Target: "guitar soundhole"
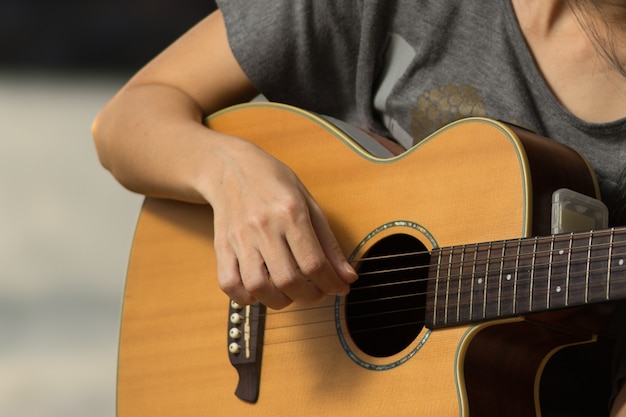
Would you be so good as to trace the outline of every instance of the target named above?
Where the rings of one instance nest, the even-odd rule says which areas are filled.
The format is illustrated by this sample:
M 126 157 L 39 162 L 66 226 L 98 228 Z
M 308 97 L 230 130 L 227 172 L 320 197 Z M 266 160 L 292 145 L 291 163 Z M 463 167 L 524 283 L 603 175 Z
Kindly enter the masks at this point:
M 348 330 L 355 344 L 364 352 L 375 357 L 386 357 L 399 353 L 411 344 L 419 334 L 424 325 L 426 293 L 426 277 L 428 272 L 429 254 L 425 246 L 415 237 L 404 234 L 397 234 L 380 239 L 363 257 L 356 268 L 360 278 L 352 285 L 350 294 L 346 298 L 345 318 Z

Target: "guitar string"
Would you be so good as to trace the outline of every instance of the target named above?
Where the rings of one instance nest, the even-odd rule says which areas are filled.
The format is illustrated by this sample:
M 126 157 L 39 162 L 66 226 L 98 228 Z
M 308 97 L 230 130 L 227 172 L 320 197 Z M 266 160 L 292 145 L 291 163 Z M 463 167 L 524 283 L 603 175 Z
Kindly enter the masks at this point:
M 353 301 L 348 304 L 352 305 L 361 305 L 372 304 L 378 302 L 391 301 L 403 298 L 408 298 L 434 295 L 433 291 L 425 291 L 398 295 L 396 296 L 382 297 L 375 299 L 360 301 Z M 306 307 L 295 310 L 291 309 L 279 310 L 273 310 L 265 315 L 272 316 L 281 315 L 327 309 L 335 309 L 334 303 L 332 306 L 321 305 L 310 307 Z M 588 287 L 585 281 L 568 285 L 568 290 L 571 292 L 582 290 Z M 406 311 L 425 309 L 426 306 L 408 309 L 390 310 L 382 314 L 391 314 Z M 574 278 L 587 275 L 587 271 L 568 275 Z M 599 268 L 594 270 L 590 270 L 589 274 L 592 275 L 596 273 L 603 273 L 604 269 Z M 626 266 L 615 268 L 615 273 L 626 271 Z M 364 314 L 366 315 L 355 316 L 355 318 L 363 318 L 371 316 L 373 314 Z M 503 301 L 512 301 L 513 297 L 506 296 Z M 456 307 L 457 303 L 449 303 L 448 306 Z M 462 293 L 470 294 L 472 291 L 468 289 Z M 474 290 L 474 292 L 484 292 L 483 287 L 479 290 Z M 339 304 L 340 307 L 344 307 L 347 304 L 344 302 Z M 530 280 L 520 282 L 529 284 Z M 428 278 L 416 281 L 430 280 Z M 567 274 L 561 274 L 563 278 Z M 544 289 L 547 290 L 547 285 Z
M 394 286 L 419 283 L 433 281 L 437 279 L 433 277 L 425 277 L 421 278 L 392 282 L 377 283 L 361 287 L 354 288 L 350 291 L 355 292 L 389 286 Z M 569 261 L 546 263 L 535 263 L 534 267 L 535 271 L 539 269 L 546 268 L 551 265 L 553 270 L 559 266 L 563 266 L 575 264 L 590 264 L 607 260 L 608 256 L 598 256 L 587 258 L 574 262 Z M 574 277 L 587 274 L 592 275 L 600 273 L 604 274 L 606 267 L 587 270 L 578 273 L 574 272 L 569 273 L 565 272 L 558 274 L 551 274 L 551 279 L 556 281 L 569 277 Z M 420 270 L 426 268 L 430 268 L 430 265 L 420 265 L 412 267 L 388 269 L 367 272 L 358 274 L 360 277 L 368 275 L 380 275 L 392 272 L 415 270 Z M 395 298 L 402 298 L 414 296 L 423 296 L 434 295 L 434 292 L 428 292 L 403 294 Z M 464 273 L 451 275 L 447 277 L 461 280 L 465 277 L 471 277 L 475 271 Z M 518 277 L 517 284 L 518 287 L 526 283 L 529 283 L 532 278 L 524 279 Z M 514 268 L 510 271 L 513 275 L 521 270 L 529 269 L 530 265 L 516 268 Z M 355 304 L 389 300 L 390 297 L 373 300 L 353 303 Z M 612 272 L 618 272 L 626 268 L 626 263 L 623 269 L 618 266 L 611 269 Z M 495 275 L 488 275 L 487 279 L 505 274 L 498 271 Z M 617 246 L 626 247 L 626 241 L 625 243 L 609 245 L 613 248 Z M 587 248 L 579 247 L 575 250 L 587 253 Z M 578 289 L 575 284 L 570 284 L 570 289 Z M 280 314 L 282 311 L 276 311 L 270 314 Z M 544 251 L 543 254 L 547 254 L 551 251 Z M 587 286 L 583 282 L 583 288 Z M 485 275 L 481 275 L 478 277 L 485 277 Z
M 624 247 L 626 243 L 622 242 L 613 242 L 613 243 L 589 246 L 579 246 L 563 249 L 564 253 L 583 252 L 587 252 L 590 247 L 594 250 L 599 250 L 620 247 Z M 375 259 L 395 259 L 399 257 L 404 257 L 412 255 L 423 255 L 427 253 L 426 251 L 378 256 L 374 257 L 366 257 L 354 260 L 356 262 L 363 262 Z M 383 314 L 394 314 L 412 311 L 418 311 L 426 309 L 426 306 L 390 311 L 372 313 L 354 317 L 356 319 L 379 316 Z M 304 309 L 294 310 L 285 310 L 266 313 L 268 316 L 280 314 L 290 314 L 301 313 L 306 310 L 335 309 L 335 305 L 331 306 L 318 306 Z M 266 328 L 266 331 L 278 330 L 295 326 L 309 326 L 322 324 L 330 322 L 334 322 L 334 319 L 307 323 L 298 323 L 291 325 L 271 328 Z M 598 268 L 598 269 L 581 272 L 560 274 L 561 277 L 572 277 L 588 275 L 592 275 L 602 271 L 603 275 L 606 268 Z M 581 259 L 579 263 L 591 264 L 599 259 L 606 260 L 616 256 L 614 252 L 609 256 L 598 256 L 587 259 Z M 415 324 L 424 325 L 424 323 L 417 322 L 413 323 L 404 323 L 376 328 L 363 329 L 362 332 L 377 330 L 384 328 L 402 326 L 417 325 Z M 399 296 L 382 298 L 382 300 L 390 300 L 401 297 L 424 296 L 435 293 L 424 292 L 426 293 L 404 294 Z M 569 284 L 568 292 L 587 288 L 586 282 L 579 284 Z M 352 291 L 369 288 L 375 288 L 382 285 L 399 285 L 404 282 L 390 283 L 376 284 L 366 287 L 356 288 Z M 450 250 L 466 248 L 470 247 L 480 249 L 477 245 L 463 245 L 444 248 Z M 538 252 L 534 255 L 535 257 L 560 251 L 562 249 L 554 249 Z M 359 274 L 361 276 L 365 275 L 380 274 L 391 271 L 391 269 L 386 271 L 372 271 Z M 430 264 L 415 267 L 399 268 L 402 270 L 429 268 Z M 535 269 L 546 267 L 550 264 L 535 264 Z M 377 300 L 367 300 L 359 303 L 370 303 L 382 301 L 379 299 Z M 432 280 L 436 278 L 423 278 L 415 281 Z M 565 261 L 556 264 L 566 265 L 572 263 Z M 458 280 L 462 279 L 465 274 L 458 274 Z M 515 256 L 509 256 L 509 258 L 516 259 L 520 256 L 516 254 Z M 548 242 L 555 238 L 541 238 Z M 553 275 L 552 279 L 557 280 L 560 275 Z M 336 335 L 336 331 L 329 335 L 320 337 L 327 337 Z M 626 268 L 615 268 L 615 272 L 626 269 Z M 517 285 L 524 284 L 524 280 L 518 281 Z M 452 308 L 458 308 L 457 304 L 452 304 Z M 505 301 L 509 301 L 510 297 L 505 297 Z M 552 267 L 555 268 L 555 263 L 551 263 Z M 344 301 L 340 306 L 346 306 Z M 506 254 L 505 256 L 500 258 L 507 258 Z
M 308 336 L 302 335 L 296 338 L 289 338 L 285 340 L 277 341 L 268 341 L 264 340 L 264 346 L 279 345 L 279 344 L 299 342 L 309 340 L 315 340 L 323 338 L 335 338 L 337 335 L 336 327 L 332 325 L 333 332 L 322 334 Z M 416 325 L 423 326 L 423 323 L 417 322 L 412 322 L 385 326 L 357 331 L 342 331 L 343 336 L 365 333 L 372 331 L 388 329 L 400 327 L 414 326 Z M 300 326 L 317 325 L 332 322 L 331 320 L 321 322 L 312 324 L 302 325 Z M 286 326 L 279 329 L 265 329 L 266 333 L 271 330 L 281 330 L 292 326 Z
M 297 342 L 309 340 L 318 340 L 324 338 L 337 338 L 337 329 L 335 325 L 335 320 L 324 320 L 322 321 L 302 324 L 301 323 L 273 328 L 266 328 L 265 331 L 269 340 L 264 340 L 264 345 L 266 346 Z M 372 327 L 360 330 L 349 330 L 342 327 L 342 335 L 348 337 L 364 333 L 397 327 L 410 327 L 419 326 L 419 331 L 416 336 L 424 329 L 425 323 L 418 321 L 411 321 L 398 324 L 383 326 Z M 289 336 L 283 340 L 270 340 L 273 338 L 277 339 L 276 333 L 292 327 L 296 327 L 306 329 L 296 337 Z M 310 336 L 306 336 L 307 332 L 306 327 L 311 326 L 311 327 L 320 325 L 325 325 L 326 332 L 322 334 L 313 334 L 312 331 Z M 472 323 L 460 323 L 457 325 L 467 325 Z M 479 322 L 482 320 L 477 320 L 473 322 Z M 497 320 L 497 317 L 491 320 Z M 505 318 L 504 316 L 499 318 Z M 332 330 L 328 332 L 331 328 Z
M 326 325 L 325 331 L 332 329 L 330 332 L 326 331 L 325 333 L 305 336 L 308 333 L 314 333 L 303 330 L 298 337 L 288 337 L 287 339 L 279 341 L 268 341 L 264 342 L 265 346 L 296 342 L 314 339 L 318 339 L 337 336 L 337 330 L 334 319 L 330 319 L 307 323 L 296 323 L 288 325 L 284 325 L 277 327 L 269 327 L 265 329 L 266 336 L 271 339 L 268 334 L 284 331 L 285 329 L 297 327 L 304 329 L 308 326 L 312 326 Z M 402 323 L 383 326 L 375 326 L 365 329 L 351 331 L 342 327 L 342 334 L 347 336 L 393 328 L 402 327 L 410 327 L 419 326 L 420 333 L 426 325 L 421 321 L 411 321 Z M 500 318 L 510 317 L 508 316 L 501 316 L 503 317 L 493 318 L 494 321 Z M 427 307 L 419 307 L 414 310 L 421 310 Z M 293 310 L 292 313 L 296 313 L 301 312 L 298 310 Z M 324 307 L 324 309 L 335 309 L 332 307 Z M 470 324 L 463 322 L 458 325 Z M 471 322 L 480 322 L 480 320 L 474 320 Z M 513 313 L 512 317 L 517 316 Z
M 290 314 L 301 315 L 301 313 L 308 311 L 313 312 L 324 312 L 329 310 L 333 312 L 336 307 L 333 303 L 332 307 L 328 305 L 297 309 L 276 311 L 266 313 L 267 316 L 286 315 Z M 276 327 L 266 327 L 266 333 L 284 330 L 287 328 L 313 326 L 335 323 L 334 312 L 332 319 L 320 320 L 303 323 L 283 324 Z M 371 327 L 356 331 L 348 332 L 351 334 L 363 333 L 396 327 L 415 326 L 425 326 L 426 323 L 419 321 L 411 321 L 383 326 Z M 356 319 L 363 319 L 371 317 L 381 316 L 387 314 L 407 313 L 413 311 L 420 312 L 428 307 L 422 305 L 414 308 L 399 309 L 388 311 L 382 313 L 378 312 L 352 317 Z M 332 324 L 333 332 L 328 334 L 287 340 L 279 343 L 291 342 L 313 338 L 336 336 L 336 328 Z M 569 291 L 583 289 L 587 286 L 583 283 L 578 284 L 572 284 Z M 520 313 L 512 312 L 510 314 L 497 317 L 490 317 L 489 319 L 495 319 L 518 315 Z M 461 322 L 460 324 L 471 322 L 478 322 L 486 320 L 470 319 Z M 342 302 L 338 307 L 345 307 L 346 303 Z M 621 267 L 620 271 L 626 270 L 626 267 Z M 364 302 L 367 303 L 376 302 L 377 300 Z M 546 311 L 540 309 L 536 311 Z M 576 274 L 580 276 L 585 274 Z M 453 308 L 458 306 L 452 305 Z M 393 300 L 393 297 L 388 298 Z
M 606 255 L 599 255 L 590 257 L 586 256 L 590 249 L 594 252 L 611 249 L 613 250 L 626 247 L 626 242 L 615 242 L 612 243 L 578 246 L 567 248 L 550 249 L 522 254 L 510 254 L 502 256 L 496 256 L 488 258 L 478 258 L 478 261 L 471 260 L 443 263 L 443 265 L 454 266 L 454 269 L 459 269 L 466 265 L 491 265 L 499 263 L 513 262 L 522 258 L 526 259 L 547 257 L 556 254 L 566 258 L 563 261 L 541 262 L 533 264 L 535 269 L 546 268 L 550 266 L 557 267 L 569 264 L 573 264 L 598 262 L 600 260 L 619 259 L 619 254 L 612 252 L 610 256 Z M 410 252 L 379 256 L 358 258 L 353 260 L 354 263 L 358 263 L 384 259 L 393 260 L 404 257 L 411 256 L 422 256 L 431 254 L 431 251 L 419 251 L 415 252 Z M 430 268 L 436 265 L 426 264 L 396 268 L 383 269 L 359 273 L 359 277 L 413 270 L 419 271 Z M 457 250 L 461 249 L 474 248 L 479 250 L 484 248 L 473 245 L 463 245 L 461 246 L 453 246 L 434 250 Z M 567 258 L 567 254 L 585 253 L 585 257 L 572 260 Z M 511 269 L 513 273 L 525 268 L 516 267 Z M 496 272 L 503 270 L 509 271 L 509 268 L 497 268 Z M 359 287 L 358 289 L 367 289 L 370 287 Z M 626 263 L 626 251 L 623 258 Z M 529 267 L 531 265 L 524 265 L 524 267 Z M 371 287 L 377 286 L 377 283 Z
M 266 327 L 265 334 L 279 332 L 285 329 L 296 327 L 305 328 L 309 326 L 327 325 L 328 328 L 333 330 L 324 334 L 319 334 L 308 336 L 299 335 L 298 337 L 289 337 L 284 340 L 278 341 L 268 341 L 264 342 L 265 346 L 319 339 L 332 337 L 334 339 L 337 335 L 337 329 L 335 325 L 335 319 L 320 320 L 308 323 L 296 323 L 288 325 L 284 325 L 277 327 Z M 412 321 L 382 326 L 375 326 L 359 330 L 351 330 L 345 329 L 342 325 L 342 335 L 347 336 L 351 336 L 376 331 L 400 327 L 410 327 L 419 326 L 419 331 L 416 335 L 423 330 L 427 323 L 420 321 Z M 515 313 L 493 318 L 491 320 L 495 320 L 508 317 L 516 317 Z M 412 309 L 398 310 L 397 312 L 417 310 L 422 310 L 427 308 L 423 306 Z M 459 325 L 475 323 L 488 320 L 473 320 L 466 322 L 459 323 Z M 326 306 L 321 308 L 334 310 L 335 306 Z M 302 310 L 293 310 L 289 313 L 298 313 Z M 394 313 L 390 311 L 388 314 Z
M 497 241 L 481 243 L 457 245 L 439 248 L 434 248 L 433 251 L 475 248 L 476 249 L 487 249 L 489 245 L 493 248 L 497 245 L 508 245 L 509 248 L 513 249 L 525 243 L 529 245 L 533 244 L 535 239 L 523 238 L 518 239 Z M 428 250 L 420 251 L 403 252 L 384 255 L 368 256 L 352 259 L 355 262 L 391 259 L 396 259 L 411 256 L 422 256 L 432 253 Z M 553 249 L 552 252 L 571 250 L 579 250 L 583 251 L 613 247 L 617 247 L 626 245 L 626 241 L 616 241 L 603 244 L 587 244 L 579 246 L 572 246 L 565 248 Z M 577 241 L 571 239 L 571 235 L 556 235 L 558 236 L 538 237 L 536 245 L 547 244 L 553 241 L 556 243 L 568 243 Z M 576 235 L 579 241 L 588 242 L 590 236 L 597 238 L 603 237 L 610 237 L 612 233 L 610 229 L 606 231 Z M 615 236 L 626 235 L 626 228 L 616 230 Z M 550 249 L 545 251 L 534 252 L 537 254 L 551 253 Z M 527 253 L 526 256 L 531 256 L 533 253 Z
M 266 316 L 273 316 L 300 315 L 308 311 L 314 314 L 327 311 L 334 311 L 336 307 L 333 303 L 332 307 L 327 305 L 314 307 L 276 311 L 265 313 Z M 283 329 L 295 327 L 316 326 L 322 324 L 335 323 L 334 316 L 332 319 L 311 321 L 307 323 L 303 323 L 294 319 L 293 323 L 287 324 L 282 324 L 277 327 L 266 327 L 265 332 L 284 330 Z M 418 311 L 424 310 L 428 307 L 420 305 L 414 308 L 397 309 L 382 313 L 378 312 L 374 313 L 361 315 L 352 317 L 356 319 L 363 319 L 371 317 L 381 316 L 387 314 L 407 313 L 413 311 Z M 423 326 L 427 323 L 420 321 L 413 321 L 399 324 L 383 326 L 373 327 L 361 330 L 360 332 L 376 331 L 381 329 L 402 326 L 411 326 L 418 325 Z M 586 284 L 582 283 L 578 285 L 574 284 L 569 288 L 574 290 L 584 288 Z M 496 319 L 510 316 L 514 316 L 521 313 L 511 312 L 511 314 L 498 316 L 491 319 Z M 480 321 L 480 320 L 468 318 L 468 322 L 462 320 L 460 324 L 469 322 Z M 342 302 L 338 307 L 345 307 L 346 303 Z M 621 268 L 621 270 L 626 270 L 626 268 Z M 536 311 L 545 311 L 540 309 Z M 359 333 L 359 331 L 351 333 Z M 370 303 L 376 301 L 369 301 Z

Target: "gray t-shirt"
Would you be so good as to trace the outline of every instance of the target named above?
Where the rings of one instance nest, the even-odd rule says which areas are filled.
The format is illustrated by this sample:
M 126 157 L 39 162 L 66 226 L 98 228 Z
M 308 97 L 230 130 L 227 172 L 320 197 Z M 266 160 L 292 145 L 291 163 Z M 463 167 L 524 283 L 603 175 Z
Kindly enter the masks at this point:
M 466 116 L 483 116 L 517 124 L 577 149 L 589 160 L 600 181 L 604 199 L 610 207 L 617 189 L 626 189 L 626 143 L 626 118 L 611 123 L 593 124 L 579 119 L 562 106 L 552 93 L 538 69 L 521 33 L 512 5 L 509 0 L 340 0 L 217 0 L 226 20 L 231 47 L 241 66 L 256 86 L 267 98 L 338 118 L 395 139 L 407 148 L 445 124 Z

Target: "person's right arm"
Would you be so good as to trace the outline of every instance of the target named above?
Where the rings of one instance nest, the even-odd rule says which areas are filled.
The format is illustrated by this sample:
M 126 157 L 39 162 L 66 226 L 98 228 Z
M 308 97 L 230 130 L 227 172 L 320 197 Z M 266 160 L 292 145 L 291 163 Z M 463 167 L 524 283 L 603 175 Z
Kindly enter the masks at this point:
M 215 240 L 220 286 L 232 298 L 243 304 L 258 300 L 273 308 L 281 308 L 296 300 L 306 302 L 314 301 L 326 294 L 345 293 L 356 275 L 345 259 L 320 208 L 288 167 L 245 140 L 212 131 L 202 124 L 203 117 L 229 105 L 251 99 L 257 93 L 230 50 L 222 17 L 219 11 L 206 18 L 139 71 L 101 111 L 93 124 L 93 136 L 101 163 L 127 188 L 145 195 L 211 204 L 214 210 Z

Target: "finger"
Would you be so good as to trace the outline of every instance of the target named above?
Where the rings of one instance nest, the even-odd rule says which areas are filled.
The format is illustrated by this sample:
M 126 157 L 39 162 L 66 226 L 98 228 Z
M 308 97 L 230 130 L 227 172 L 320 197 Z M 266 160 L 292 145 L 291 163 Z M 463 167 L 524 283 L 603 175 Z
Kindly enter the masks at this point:
M 302 274 L 322 291 L 326 294 L 346 294 L 349 290 L 349 286 L 347 281 L 340 275 L 335 270 L 327 256 L 318 238 L 318 234 L 313 225 L 313 220 L 307 217 L 306 221 L 302 221 L 299 227 L 290 230 L 288 237 L 289 245 L 294 258 Z M 316 219 L 316 224 L 324 226 L 327 230 L 319 234 L 328 240 L 328 235 L 333 236 L 326 222 Z M 343 275 L 348 275 L 344 271 Z
M 247 291 L 243 284 L 240 274 L 238 262 L 233 251 L 226 249 L 221 249 L 216 246 L 215 250 L 217 263 L 218 282 L 222 291 L 228 295 L 231 299 L 241 305 L 247 305 L 256 301 L 255 297 Z
M 281 309 L 292 303 L 292 299 L 285 293 L 275 285 L 274 281 L 270 277 L 266 263 L 258 250 L 247 254 L 242 254 L 239 258 L 239 271 L 243 285 L 248 293 L 253 297 L 267 306 L 273 309 Z
M 264 257 L 270 276 L 271 281 L 276 288 L 292 300 L 304 303 L 312 303 L 320 300 L 326 294 L 315 285 L 302 274 L 285 240 L 281 245 L 271 245 L 271 249 Z
M 350 284 L 354 282 L 358 279 L 358 275 L 353 266 L 349 263 L 336 238 L 330 227 L 327 219 L 322 212 L 320 208 L 316 205 L 311 210 L 311 220 L 322 249 L 331 266 L 336 273 L 345 283 Z

